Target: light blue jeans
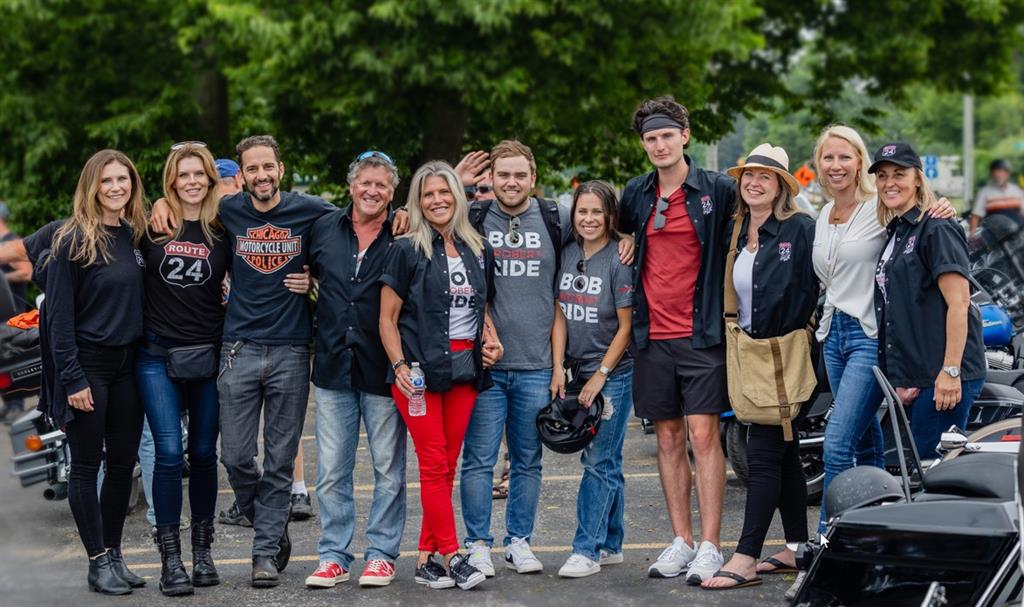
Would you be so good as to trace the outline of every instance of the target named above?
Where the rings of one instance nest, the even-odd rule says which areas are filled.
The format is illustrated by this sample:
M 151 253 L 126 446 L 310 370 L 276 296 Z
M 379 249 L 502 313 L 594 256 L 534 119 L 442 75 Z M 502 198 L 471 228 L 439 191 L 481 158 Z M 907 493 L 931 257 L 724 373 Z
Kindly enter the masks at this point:
M 461 502 L 466 533 L 466 544 L 482 540 L 488 545 L 493 545 L 491 529 L 493 470 L 498 458 L 503 430 L 506 434 L 510 463 L 510 481 L 506 512 L 506 535 L 503 545 L 508 545 L 512 538 L 529 539 L 532 534 L 541 490 L 543 446 L 536 428 L 536 416 L 550 401 L 551 368 L 524 371 L 492 371 L 493 386 L 478 395 L 464 441 L 460 483 Z
M 628 420 L 632 413 L 632 367 L 615 374 L 608 379 L 602 391 L 607 406 L 611 401 L 613 410 L 611 419 L 603 419 L 593 440 L 582 452 L 581 459 L 584 469 L 577 497 L 577 516 L 578 524 L 573 543 L 573 553 L 581 554 L 595 561 L 599 560 L 599 552 L 602 548 L 611 553 L 621 552 L 624 536 L 624 484 L 622 452 Z
M 827 492 L 830 483 L 840 473 L 857 465 L 872 465 L 880 468 L 884 466 L 884 442 L 880 424 L 877 416 L 882 398 L 881 390 L 871 368 L 878 364 L 878 340 L 867 337 L 856 318 L 836 310 L 832 319 L 829 333 L 824 343 L 823 354 L 835 405 L 826 427 L 823 452 L 825 474 L 822 491 Z M 827 518 L 824 499 L 820 511 L 819 532 L 825 532 Z
M 406 514 L 406 428 L 392 398 L 353 390 L 334 390 L 315 387 L 318 461 L 317 498 L 320 513 L 321 531 L 318 548 L 321 561 L 333 561 L 348 570 L 354 558 L 349 549 L 354 534 L 356 517 L 353 478 L 361 419 L 365 425 L 375 481 L 366 534 L 369 544 L 364 556 L 367 561 L 378 559 L 394 563 L 399 555 Z
M 153 494 L 153 482 L 155 463 L 155 444 L 148 418 L 144 420 L 138 455 L 142 479 L 142 488 L 148 508 L 146 518 L 151 526 L 156 526 L 155 501 Z

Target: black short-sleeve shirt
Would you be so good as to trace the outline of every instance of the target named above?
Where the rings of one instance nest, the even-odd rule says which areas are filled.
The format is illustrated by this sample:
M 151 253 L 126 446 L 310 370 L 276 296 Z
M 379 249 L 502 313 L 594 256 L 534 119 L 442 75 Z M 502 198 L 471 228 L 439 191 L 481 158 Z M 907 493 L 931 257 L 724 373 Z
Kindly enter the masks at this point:
M 689 156 L 684 156 L 690 171 L 684 183 L 686 209 L 696 231 L 700 246 L 700 269 L 694 291 L 692 341 L 695 348 L 709 348 L 722 343 L 724 334 L 723 309 L 724 265 L 728 242 L 727 225 L 734 212 L 736 195 L 736 181 L 726 174 L 701 169 Z M 629 180 L 622 194 L 620 205 L 619 227 L 621 232 L 634 235 L 636 244 L 636 270 L 634 276 L 633 338 L 638 348 L 646 348 L 649 340 L 649 310 L 642 279 L 646 252 L 646 227 L 656 200 L 657 170 Z
M 448 333 L 450 306 L 448 267 L 443 238 L 440 234 L 435 234 L 431 259 L 427 259 L 413 244 L 410 238 L 399 238 L 390 249 L 380 283 L 393 289 L 403 302 L 398 323 L 405 360 L 419 362 L 425 374 L 427 390 L 434 392 L 445 392 L 451 388 L 452 365 Z M 477 300 L 492 303 L 494 296 L 494 278 L 495 266 L 493 248 L 485 241 L 483 253 L 478 256 L 462 241 L 456 237 L 455 245 L 464 264 Z M 482 338 L 485 306 L 479 305 L 475 307 L 477 315 L 477 334 L 475 340 L 476 390 L 483 390 L 491 385 L 490 374 L 482 366 Z M 394 373 L 389 373 L 388 382 L 394 382 Z
M 888 223 L 887 231 L 893 244 L 891 254 L 885 263 L 880 258 L 876 273 L 874 300 L 879 329 L 879 365 L 895 387 L 925 387 L 933 385 L 943 365 L 946 346 L 946 319 L 948 307 L 938 285 L 938 277 L 951 271 L 969 277 L 967 245 L 963 230 L 951 219 L 935 219 L 915 208 Z M 985 378 L 986 366 L 980 314 L 973 302 L 968 309 L 968 334 L 960 366 L 962 381 Z

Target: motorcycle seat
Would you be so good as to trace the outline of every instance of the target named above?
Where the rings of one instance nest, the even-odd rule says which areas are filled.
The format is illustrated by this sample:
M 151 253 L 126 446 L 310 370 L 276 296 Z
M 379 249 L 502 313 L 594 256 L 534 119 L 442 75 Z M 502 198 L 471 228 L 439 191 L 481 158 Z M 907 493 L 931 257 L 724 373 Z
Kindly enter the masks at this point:
M 961 456 L 949 461 L 941 463 L 926 472 L 923 479 L 923 486 L 926 494 L 944 494 L 975 498 L 997 498 L 1007 500 L 1014 500 L 1017 455 L 1004 453 L 974 453 Z
M 994 384 L 1001 386 L 1013 386 L 1019 380 L 1024 377 L 1024 369 L 1001 370 L 993 369 L 989 369 L 986 373 L 985 381 L 986 385 Z

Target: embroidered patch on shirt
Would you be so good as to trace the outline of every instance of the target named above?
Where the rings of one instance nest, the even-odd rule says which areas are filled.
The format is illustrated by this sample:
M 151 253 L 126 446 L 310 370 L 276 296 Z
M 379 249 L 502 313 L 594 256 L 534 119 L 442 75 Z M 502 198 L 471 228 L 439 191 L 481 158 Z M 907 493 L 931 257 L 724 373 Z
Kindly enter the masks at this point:
M 713 204 L 710 196 L 706 195 L 700 198 L 702 210 L 703 215 L 708 215 L 712 213 L 713 208 Z
M 915 247 L 916 241 L 916 235 L 911 235 L 908 239 L 904 251 L 904 255 L 909 254 L 913 252 Z
M 781 242 L 778 246 L 779 255 L 780 261 L 785 262 L 790 260 L 792 251 L 790 242 Z

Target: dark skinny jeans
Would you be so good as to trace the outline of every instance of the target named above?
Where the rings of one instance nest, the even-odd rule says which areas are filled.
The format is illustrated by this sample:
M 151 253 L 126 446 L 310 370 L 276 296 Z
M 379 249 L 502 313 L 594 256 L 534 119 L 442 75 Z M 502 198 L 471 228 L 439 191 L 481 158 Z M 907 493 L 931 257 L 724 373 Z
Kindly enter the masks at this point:
M 78 359 L 90 387 L 94 403 L 92 412 L 74 410 L 74 419 L 65 426 L 72 463 L 68 483 L 68 500 L 82 541 L 89 557 L 95 557 L 108 548 L 120 546 L 131 490 L 132 477 L 142 430 L 143 410 L 137 394 L 134 372 L 135 346 L 105 347 L 79 343 Z M 98 499 L 96 488 L 98 471 L 105 458 L 105 478 Z

